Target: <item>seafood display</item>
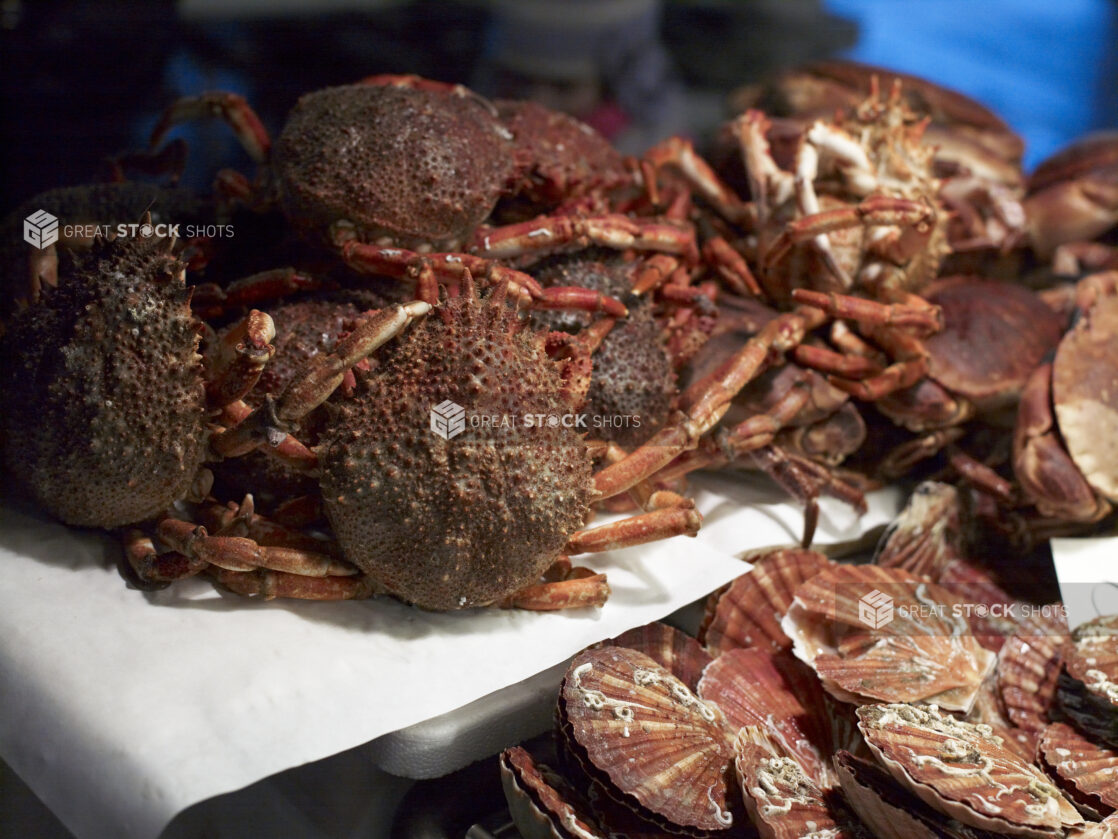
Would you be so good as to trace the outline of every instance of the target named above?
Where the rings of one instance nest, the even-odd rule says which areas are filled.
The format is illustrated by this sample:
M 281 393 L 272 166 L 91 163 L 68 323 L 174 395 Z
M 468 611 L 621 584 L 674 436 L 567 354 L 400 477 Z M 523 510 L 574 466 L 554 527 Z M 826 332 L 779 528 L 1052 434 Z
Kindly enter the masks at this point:
M 1118 139 L 1111 133 L 1083 139 L 1025 176 L 1020 139 L 996 115 L 953 91 L 877 68 L 828 61 L 739 92 L 709 158 L 680 136 L 628 158 L 586 124 L 534 102 L 489 99 L 459 84 L 388 74 L 303 94 L 273 139 L 243 97 L 214 91 L 170 104 L 144 150 L 115 159 L 116 183 L 69 186 L 31 199 L 1 224 L 0 265 L 8 295 L 0 331 L 0 457 L 12 481 L 49 517 L 119 537 L 121 574 L 134 589 L 156 589 L 196 575 L 249 600 L 391 598 L 421 610 L 610 608 L 608 576 L 571 558 L 700 533 L 703 521 L 687 483 L 700 470 L 763 475 L 804 507 L 801 543 L 748 553 L 748 571 L 709 597 L 695 637 L 662 623 L 641 627 L 578 652 L 562 678 L 549 746 L 512 745 L 498 758 L 501 780 L 515 824 L 528 837 L 1080 837 L 1118 835 L 1118 617 L 1070 626 L 1049 582 L 1048 537 L 1114 534 L 1118 501 Z M 811 550 L 823 494 L 865 511 L 867 492 L 888 483 L 905 487 L 910 500 L 875 546 L 853 557 Z M 215 171 L 209 197 L 175 187 L 189 150 L 171 135 L 181 122 L 220 117 L 256 164 L 256 172 Z M 262 248 L 154 232 L 192 218 L 218 225 L 246 217 L 268 229 Z M 94 234 L 19 240 L 19 229 L 53 214 Z

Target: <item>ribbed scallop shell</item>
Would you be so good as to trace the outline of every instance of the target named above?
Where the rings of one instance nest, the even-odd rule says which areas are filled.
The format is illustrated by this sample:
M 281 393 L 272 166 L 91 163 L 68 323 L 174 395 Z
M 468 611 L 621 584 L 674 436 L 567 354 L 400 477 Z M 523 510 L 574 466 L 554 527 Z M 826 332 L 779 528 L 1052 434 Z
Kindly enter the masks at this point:
M 789 756 L 793 757 L 820 786 L 832 789 L 837 783 L 828 760 L 830 736 L 824 714 L 823 693 L 816 678 L 802 663 L 785 654 L 774 654 L 758 649 L 740 649 L 723 652 L 706 668 L 698 688 L 700 697 L 717 705 L 722 711 L 731 730 L 736 732 L 747 726 L 763 726 Z
M 560 691 L 560 719 L 571 746 L 590 772 L 608 778 L 611 788 L 668 826 L 715 832 L 733 825 L 727 776 L 734 755 L 719 711 L 696 697 L 681 681 L 644 654 L 623 647 L 602 647 L 581 652 L 571 663 Z
M 602 644 L 629 648 L 647 655 L 686 684 L 692 691 L 696 690 L 704 669 L 713 659 L 696 639 L 663 622 L 654 622 L 628 631 Z
M 891 775 L 931 807 L 973 827 L 1015 836 L 1060 837 L 1065 829 L 1084 823 L 1077 810 L 1041 771 L 1004 746 L 986 726 L 969 724 L 940 713 L 936 707 L 891 704 L 862 706 L 858 710 L 861 729 L 871 749 Z
M 825 801 L 823 792 L 805 772 L 798 762 L 787 756 L 762 728 L 750 726 L 739 730 L 735 743 L 735 768 L 744 802 L 754 825 L 764 839 L 797 839 L 809 836 L 833 839 L 852 836 L 839 823 Z
M 1007 747 L 1012 748 L 1024 760 L 1031 762 L 1036 754 L 1037 732 L 1014 726 L 1006 716 L 997 689 L 996 674 L 991 674 L 984 681 L 971 710 L 965 717 L 965 721 L 974 724 L 984 724 L 990 726 L 995 736 L 1002 737 Z
M 1089 825 L 1069 832 L 1068 839 L 1118 839 L 1118 813 L 1106 818 L 1102 822 Z
M 947 564 L 961 556 L 962 530 L 963 518 L 959 491 L 951 485 L 927 480 L 915 489 L 901 512 L 889 525 L 882 537 L 874 555 L 874 563 L 884 567 L 899 568 L 936 581 Z
M 1058 695 L 1061 707 L 1080 728 L 1110 746 L 1118 748 L 1118 615 L 1098 618 L 1078 626 L 1062 649 L 1064 669 L 1058 680 Z
M 849 806 L 878 839 L 938 839 L 942 834 L 937 830 L 944 817 L 930 808 L 904 788 L 882 769 L 845 751 L 840 751 L 835 757 L 835 766 L 843 794 Z
M 797 587 L 820 571 L 835 564 L 819 552 L 791 548 L 773 551 L 753 560 L 753 568 L 708 600 L 706 616 L 698 638 L 713 655 L 728 649 L 757 647 L 774 651 L 788 651 L 791 647 L 791 641 L 781 628 L 781 621 L 792 602 Z
M 1044 730 L 1038 742 L 1038 755 L 1042 758 L 1045 768 L 1073 787 L 1076 792 L 1069 792 L 1074 801 L 1084 803 L 1101 816 L 1109 814 L 1118 808 L 1118 751 L 1095 743 L 1071 726 L 1064 723 L 1054 723 Z
M 781 627 L 793 640 L 795 655 L 813 667 L 827 691 L 841 700 L 859 704 L 867 702 L 934 702 L 952 710 L 969 711 L 986 675 L 992 670 L 996 658 L 971 635 L 964 619 L 954 614 L 960 600 L 949 592 L 900 569 L 888 569 L 870 565 L 857 566 L 835 565 L 800 586 Z M 867 620 L 879 625 L 873 629 Z
M 537 764 L 528 751 L 516 745 L 500 754 L 499 763 L 502 785 L 512 818 L 524 839 L 605 839 L 606 835 L 583 808 L 576 807 L 568 784 L 545 767 Z
M 1060 669 L 1059 650 L 1067 636 L 1050 635 L 1014 636 L 1008 639 L 998 652 L 997 681 L 999 693 L 1007 715 L 1014 724 L 1029 731 L 1040 732 L 1048 723 L 1048 713 L 1053 701 Z

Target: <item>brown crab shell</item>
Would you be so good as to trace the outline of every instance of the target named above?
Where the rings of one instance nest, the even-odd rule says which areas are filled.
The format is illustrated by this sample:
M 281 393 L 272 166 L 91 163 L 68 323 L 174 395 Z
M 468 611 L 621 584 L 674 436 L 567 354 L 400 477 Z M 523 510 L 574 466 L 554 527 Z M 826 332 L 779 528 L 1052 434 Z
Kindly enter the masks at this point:
M 1110 746 L 1118 748 L 1118 615 L 1099 617 L 1078 626 L 1062 648 L 1063 668 L 1058 679 L 1057 694 L 1062 709 L 1083 730 Z
M 1108 815 L 1118 808 L 1118 751 L 1096 743 L 1067 723 L 1054 723 L 1044 730 L 1038 742 L 1038 762 L 1055 778 L 1059 779 L 1071 799 L 1079 806 L 1085 805 L 1098 817 Z
M 643 653 L 668 670 L 692 691 L 696 692 L 704 670 L 713 659 L 693 637 L 663 622 L 654 622 L 649 624 L 631 629 L 614 638 L 602 643 L 603 647 L 609 645 L 623 647 Z
M 824 788 L 832 788 L 837 784 L 828 761 L 830 732 L 826 720 L 821 717 L 824 705 L 822 689 L 813 674 L 799 662 L 787 654 L 774 654 L 758 649 L 740 649 L 723 652 L 706 669 L 698 687 L 700 698 L 718 705 L 732 731 L 752 726 L 763 727 L 790 757 L 794 758 L 815 782 Z
M 1087 311 L 1061 341 L 1053 363 L 1052 388 L 1056 416 L 1068 453 L 1092 489 L 1114 502 L 1118 502 L 1118 367 L 1115 363 L 1115 342 L 1118 335 L 1118 296 L 1103 296 Z
M 961 722 L 931 705 L 867 705 L 858 709 L 860 727 L 873 753 L 894 778 L 933 808 L 970 826 L 1013 836 L 1046 837 L 1061 836 L 1066 829 L 1084 823 L 1077 810 L 1038 768 L 1026 762 L 991 733 L 990 727 Z
M 605 839 L 605 834 L 583 807 L 577 807 L 572 803 L 577 797 L 566 781 L 543 765 L 537 763 L 526 749 L 516 746 L 505 750 L 500 756 L 499 763 L 502 786 L 511 815 L 517 828 L 526 839 Z
M 924 341 L 929 354 L 929 376 L 953 393 L 966 399 L 983 413 L 1012 408 L 1029 375 L 1058 344 L 1063 333 L 1063 319 L 1033 292 L 1020 284 L 967 277 L 950 277 L 937 280 L 922 293 L 928 302 L 941 307 L 947 327 Z
M 709 598 L 699 639 L 713 655 L 728 649 L 756 647 L 777 652 L 790 650 L 793 643 L 781 628 L 781 621 L 793 601 L 795 590 L 804 582 L 835 563 L 816 551 L 790 548 L 772 551 L 754 559 L 752 569 Z
M 870 565 L 857 566 L 837 565 L 816 575 L 798 588 L 781 628 L 794 640 L 794 654 L 814 669 L 827 691 L 840 700 L 857 704 L 879 701 L 935 702 L 951 710 L 968 712 L 997 658 L 970 635 L 965 621 L 955 613 L 963 602 L 950 592 L 905 571 Z
M 915 488 L 900 514 L 890 523 L 874 554 L 874 563 L 886 568 L 898 568 L 936 580 L 948 563 L 961 556 L 962 526 L 961 495 L 956 488 L 948 484 L 926 480 Z
M 734 765 L 744 802 L 752 821 L 764 839 L 795 839 L 799 837 L 816 836 L 834 839 L 853 836 L 845 831 L 825 799 L 824 793 L 797 761 L 784 753 L 763 727 L 749 726 L 740 730 L 735 740 L 735 754 Z
M 699 833 L 725 830 L 737 820 L 730 808 L 736 808 L 728 778 L 734 753 L 720 711 L 699 699 L 678 679 L 646 655 L 623 647 L 603 647 L 584 651 L 573 659 L 561 687 L 559 711 L 561 729 L 576 757 L 591 776 L 608 783 L 610 794 L 667 828 Z

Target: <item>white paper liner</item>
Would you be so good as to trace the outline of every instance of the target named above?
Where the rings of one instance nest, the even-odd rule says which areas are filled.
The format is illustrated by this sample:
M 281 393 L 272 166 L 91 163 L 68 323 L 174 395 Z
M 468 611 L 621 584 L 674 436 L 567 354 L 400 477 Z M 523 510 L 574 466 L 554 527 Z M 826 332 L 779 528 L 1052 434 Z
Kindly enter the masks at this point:
M 1118 614 L 1118 538 L 1063 538 L 1050 540 L 1056 573 L 1067 614 L 1069 628 L 1073 629 L 1082 623 L 1100 616 Z
M 696 498 L 707 525 L 696 539 L 680 538 L 578 560 L 608 574 L 613 595 L 603 609 L 543 614 L 493 609 L 444 614 L 426 613 L 387 599 L 344 603 L 253 602 L 218 592 L 205 580 L 186 580 L 158 593 L 129 590 L 115 568 L 119 547 L 108 534 L 73 530 L 36 515 L 0 505 L 0 561 L 4 568 L 0 602 L 0 754 L 80 839 L 156 836 L 175 814 L 196 802 L 246 786 L 276 772 L 323 758 L 450 711 L 563 661 L 586 645 L 662 617 L 703 596 L 746 570 L 735 555 L 746 549 L 798 541 L 803 513 L 776 492 L 719 477 L 696 481 Z M 817 542 L 843 541 L 890 519 L 900 506 L 898 493 L 875 493 L 870 513 L 860 521 L 839 503 L 825 500 Z

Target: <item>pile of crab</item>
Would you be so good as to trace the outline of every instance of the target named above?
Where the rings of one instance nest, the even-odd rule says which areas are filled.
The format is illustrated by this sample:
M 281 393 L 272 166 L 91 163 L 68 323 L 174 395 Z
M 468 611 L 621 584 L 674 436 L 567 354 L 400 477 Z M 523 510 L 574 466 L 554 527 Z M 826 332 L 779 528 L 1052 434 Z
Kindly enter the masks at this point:
M 167 133 L 184 120 L 218 115 L 230 124 L 258 171 L 216 173 L 213 195 L 203 201 L 171 186 L 129 181 L 56 190 L 33 198 L 8 219 L 0 262 L 11 301 L 0 349 L 3 464 L 40 507 L 70 525 L 118 530 L 125 544 L 123 571 L 140 588 L 202 574 L 241 595 L 330 599 L 386 594 L 439 611 L 497 604 L 546 609 L 603 604 L 607 580 L 569 557 L 697 532 L 702 518 L 686 495 L 686 476 L 699 469 L 759 469 L 807 505 L 802 543 L 810 545 L 823 493 L 862 507 L 864 490 L 912 474 L 964 481 L 986 521 L 1016 539 L 1104 527 L 1118 494 L 1118 452 L 1097 439 L 1118 439 L 1113 341 L 1118 311 L 1111 233 L 1116 217 L 1114 137 L 1094 138 L 1054 158 L 1026 181 L 1020 170 L 1020 141 L 982 107 L 926 83 L 845 65 L 823 65 L 746 94 L 710 164 L 685 140 L 670 139 L 637 159 L 625 158 L 588 125 L 530 102 L 490 101 L 466 88 L 414 77 L 380 76 L 303 95 L 274 140 L 244 99 L 217 92 L 175 102 L 155 128 L 150 151 L 118 157 L 113 172 L 177 170 L 185 152 Z M 44 250 L 14 243 L 32 207 L 76 224 L 132 222 L 141 235 L 69 235 Z M 189 242 L 149 234 L 160 220 L 199 220 Z M 599 510 L 627 516 L 590 527 Z M 235 226 L 235 239 L 205 234 Z
M 802 547 L 770 551 L 754 557 L 752 569 L 709 598 L 697 640 L 665 624 L 648 625 L 584 650 L 572 659 L 560 688 L 554 736 L 505 750 L 499 765 L 511 815 L 525 837 L 870 837 L 1105 837 L 1118 833 L 1118 617 L 1091 619 L 1069 633 L 1061 604 L 1020 601 L 963 551 L 958 525 L 956 493 L 943 484 L 922 486 L 867 565 L 842 564 Z

